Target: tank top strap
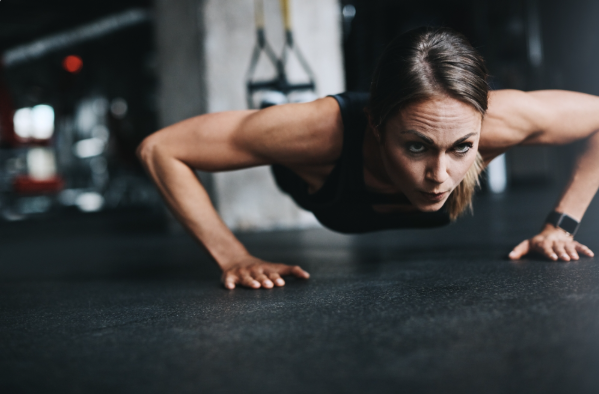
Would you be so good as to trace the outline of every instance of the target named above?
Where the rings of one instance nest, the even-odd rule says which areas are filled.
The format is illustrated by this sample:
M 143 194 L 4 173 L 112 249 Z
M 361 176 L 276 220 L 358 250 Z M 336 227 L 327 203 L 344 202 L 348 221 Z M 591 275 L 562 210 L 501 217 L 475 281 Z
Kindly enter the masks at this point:
M 330 96 L 336 99 L 340 107 L 341 114 L 343 125 L 343 147 L 341 156 L 338 164 L 340 176 L 339 192 L 342 199 L 358 199 L 362 198 L 365 191 L 363 176 L 363 143 L 364 135 L 367 125 L 367 117 L 364 110 L 368 100 L 368 93 L 348 92 Z

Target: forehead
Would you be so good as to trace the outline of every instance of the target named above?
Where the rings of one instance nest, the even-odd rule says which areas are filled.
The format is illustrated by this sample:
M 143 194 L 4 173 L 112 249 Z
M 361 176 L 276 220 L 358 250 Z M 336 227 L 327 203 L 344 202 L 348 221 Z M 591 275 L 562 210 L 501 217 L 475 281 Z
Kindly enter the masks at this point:
M 441 96 L 424 101 L 413 103 L 403 109 L 387 122 L 386 132 L 397 133 L 404 131 L 412 130 L 417 131 L 428 136 L 436 141 L 456 138 L 472 132 L 480 132 L 482 117 L 480 113 L 472 106 L 463 102 L 447 96 Z

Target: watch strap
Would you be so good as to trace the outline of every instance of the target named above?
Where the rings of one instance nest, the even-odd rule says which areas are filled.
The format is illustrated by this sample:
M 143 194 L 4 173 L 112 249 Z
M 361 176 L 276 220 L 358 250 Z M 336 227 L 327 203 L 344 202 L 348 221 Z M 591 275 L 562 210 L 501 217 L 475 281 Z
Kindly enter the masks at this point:
M 552 211 L 548 216 L 545 223 L 549 223 L 556 227 L 558 227 L 562 229 L 573 236 L 574 236 L 578 228 L 580 223 L 578 221 L 566 214 L 555 211 Z

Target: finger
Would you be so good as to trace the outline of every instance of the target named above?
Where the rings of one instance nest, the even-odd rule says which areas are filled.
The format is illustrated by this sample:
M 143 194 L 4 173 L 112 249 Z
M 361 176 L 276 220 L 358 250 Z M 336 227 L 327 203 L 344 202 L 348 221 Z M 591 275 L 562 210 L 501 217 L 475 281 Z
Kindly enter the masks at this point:
M 558 260 L 558 255 L 554 252 L 552 243 L 548 241 L 545 241 L 539 245 L 538 248 L 539 248 L 539 252 L 543 254 L 550 259 L 554 261 Z
M 265 275 L 261 273 L 259 274 L 255 274 L 254 277 L 255 280 L 261 283 L 262 287 L 269 289 L 273 287 L 274 286 L 272 281 Z
M 271 272 L 273 273 L 269 273 L 268 275 L 271 280 L 275 285 L 280 287 L 285 285 L 285 281 L 281 278 L 279 274 L 275 272 Z
M 226 273 L 223 280 L 223 283 L 226 289 L 234 289 L 236 284 L 237 283 L 238 283 L 238 276 L 231 273 Z
M 307 279 L 311 276 L 310 275 L 307 271 L 304 271 L 301 267 L 297 266 L 293 266 L 291 269 L 291 273 L 297 277 L 305 279 Z
M 554 242 L 553 247 L 553 251 L 561 260 L 566 261 L 570 261 L 571 259 L 568 253 L 567 254 L 563 242 Z
M 566 251 L 569 255 L 572 260 L 579 260 L 579 256 L 573 243 L 570 242 L 565 245 L 565 249 Z
M 525 240 L 518 245 L 510 252 L 509 257 L 509 258 L 513 260 L 517 260 L 521 258 L 523 256 L 529 253 L 530 249 L 530 244 L 529 240 Z
M 260 288 L 260 283 L 253 278 L 249 273 L 245 273 L 241 276 L 241 279 L 240 283 L 244 286 L 252 288 Z
M 594 254 L 591 249 L 590 249 L 586 246 L 577 242 L 575 242 L 575 247 L 578 252 L 590 257 L 594 257 Z
M 291 266 L 283 264 L 278 264 L 276 267 L 276 271 L 274 272 L 277 272 L 282 275 L 293 275 L 300 278 L 308 279 L 310 275 L 310 274 L 302 269 L 298 266 Z

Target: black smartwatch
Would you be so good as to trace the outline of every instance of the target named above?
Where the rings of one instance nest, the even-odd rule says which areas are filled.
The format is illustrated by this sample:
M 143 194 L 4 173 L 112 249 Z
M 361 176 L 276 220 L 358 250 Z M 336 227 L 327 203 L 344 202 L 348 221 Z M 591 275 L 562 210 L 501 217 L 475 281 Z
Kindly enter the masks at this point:
M 547 216 L 546 223 L 552 224 L 553 226 L 558 227 L 565 231 L 571 235 L 574 236 L 578 228 L 580 223 L 578 221 L 566 214 L 554 211 Z

